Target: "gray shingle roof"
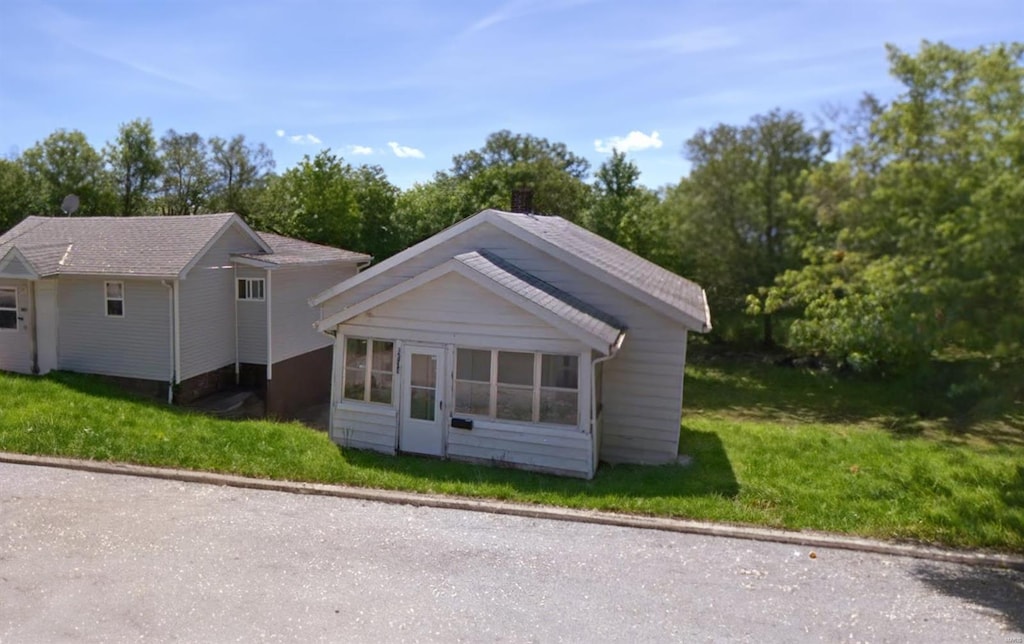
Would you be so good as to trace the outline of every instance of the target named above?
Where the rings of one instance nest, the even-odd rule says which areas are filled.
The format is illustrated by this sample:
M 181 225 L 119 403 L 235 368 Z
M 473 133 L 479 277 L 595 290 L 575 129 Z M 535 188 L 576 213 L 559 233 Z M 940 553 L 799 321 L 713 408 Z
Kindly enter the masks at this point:
M 91 274 L 170 278 L 177 277 L 228 222 L 238 216 L 232 213 L 187 216 L 99 217 L 62 218 L 30 216 L 0 237 L 0 258 L 16 246 L 40 275 L 71 274 Z M 331 261 L 367 261 L 368 256 L 291 239 L 268 233 L 261 236 L 274 253 L 246 255 L 273 264 L 321 263 Z
M 606 342 L 609 346 L 613 345 L 625 328 L 623 324 L 610 315 L 596 308 L 511 264 L 486 249 L 456 255 L 454 259 L 500 285 Z
M 656 265 L 616 244 L 560 217 L 512 213 L 491 209 L 492 214 L 575 256 L 584 262 L 644 292 L 690 317 L 710 326 L 703 289 L 699 285 Z
M 257 233 L 271 248 L 274 254 L 243 254 L 238 256 L 278 265 L 291 265 L 317 263 L 340 262 L 362 263 L 373 259 L 370 255 L 312 243 L 283 236 L 273 233 L 259 232 Z

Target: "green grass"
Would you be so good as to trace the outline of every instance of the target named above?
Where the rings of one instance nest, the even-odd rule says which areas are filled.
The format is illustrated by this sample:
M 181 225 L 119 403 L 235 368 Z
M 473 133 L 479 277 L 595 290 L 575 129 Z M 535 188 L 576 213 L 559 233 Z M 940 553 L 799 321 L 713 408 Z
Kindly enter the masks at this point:
M 870 382 L 750 360 L 704 358 L 688 366 L 681 451 L 693 457 L 692 466 L 602 466 L 593 481 L 582 481 L 513 470 L 403 456 L 399 458 L 336 448 L 324 434 L 296 424 L 218 420 L 134 398 L 92 378 L 63 372 L 40 378 L 0 374 L 0 450 L 233 473 L 247 476 L 321 482 L 487 498 L 798 529 L 811 529 L 966 547 L 1024 552 L 1024 407 L 1019 389 L 996 397 L 998 404 L 976 404 L 970 418 L 921 412 L 931 399 L 903 382 Z

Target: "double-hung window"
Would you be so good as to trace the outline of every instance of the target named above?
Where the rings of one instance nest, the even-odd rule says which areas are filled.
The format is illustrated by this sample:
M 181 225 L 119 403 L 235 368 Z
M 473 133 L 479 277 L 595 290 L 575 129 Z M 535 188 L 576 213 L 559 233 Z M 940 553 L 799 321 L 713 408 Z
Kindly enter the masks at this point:
M 345 361 L 343 391 L 343 398 L 350 400 L 388 404 L 392 403 L 394 372 L 394 342 L 385 340 L 347 337 L 345 347 Z
M 124 282 L 116 281 L 108 281 L 104 283 L 105 295 L 105 313 L 107 317 L 124 317 L 125 313 L 125 287 Z
M 242 300 L 263 301 L 265 298 L 265 282 L 263 278 L 239 278 L 237 281 L 237 299 Z
M 492 419 L 565 425 L 576 425 L 578 421 L 579 356 L 573 355 L 460 348 L 457 350 L 455 412 L 487 417 Z
M 14 288 L 0 288 L 0 330 L 16 330 L 18 326 L 17 290 Z

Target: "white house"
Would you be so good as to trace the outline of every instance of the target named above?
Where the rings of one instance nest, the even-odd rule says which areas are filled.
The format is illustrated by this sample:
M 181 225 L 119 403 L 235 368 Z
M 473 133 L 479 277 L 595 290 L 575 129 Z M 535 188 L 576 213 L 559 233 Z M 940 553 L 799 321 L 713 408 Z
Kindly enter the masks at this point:
M 0 237 L 0 370 L 42 374 L 58 369 L 108 376 L 132 387 L 186 401 L 240 381 L 262 391 L 270 414 L 284 416 L 327 395 L 331 364 L 331 341 L 312 327 L 318 316 L 307 304 L 309 297 L 354 274 L 371 257 L 252 230 L 238 215 L 229 213 L 178 217 L 104 217 L 70 218 L 29 217 Z
M 319 294 L 310 301 L 322 311 L 316 328 L 335 337 L 330 435 L 340 445 L 392 453 L 405 452 L 507 465 L 587 478 L 594 476 L 598 462 L 664 463 L 677 459 L 688 331 L 708 332 L 711 318 L 702 288 L 562 218 L 485 210 Z

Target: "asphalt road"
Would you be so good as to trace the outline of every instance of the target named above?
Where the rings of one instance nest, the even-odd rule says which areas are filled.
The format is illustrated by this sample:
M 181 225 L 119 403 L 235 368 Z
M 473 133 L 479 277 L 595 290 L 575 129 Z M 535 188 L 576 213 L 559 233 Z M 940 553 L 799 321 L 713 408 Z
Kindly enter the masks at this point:
M 0 643 L 133 640 L 207 642 L 264 640 L 362 642 L 415 641 L 665 642 L 718 641 L 1024 642 L 1024 573 L 824 549 L 814 551 L 779 544 L 260 491 L 0 463 Z

